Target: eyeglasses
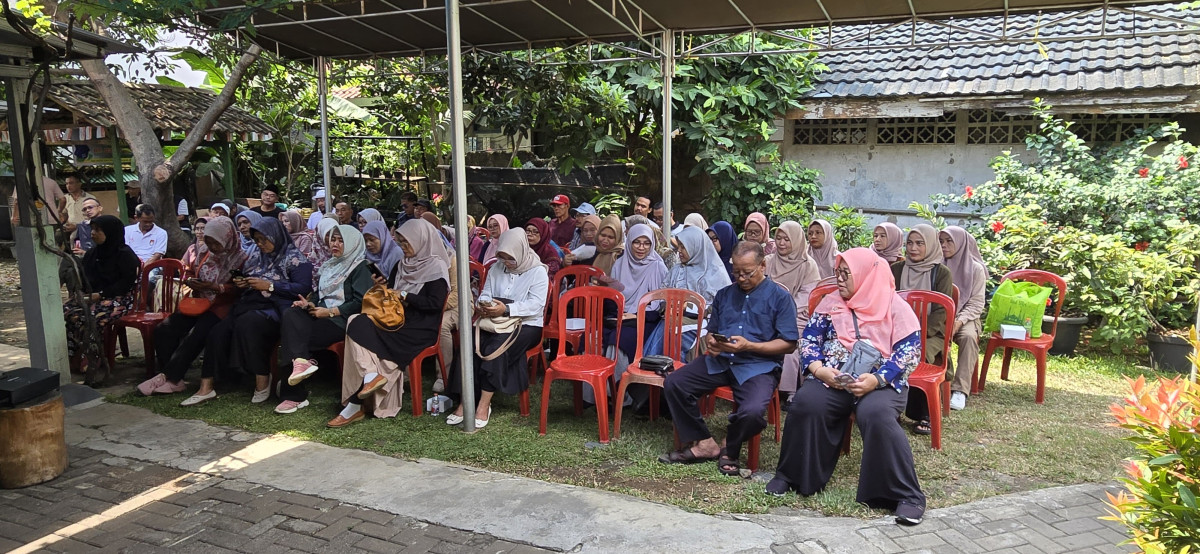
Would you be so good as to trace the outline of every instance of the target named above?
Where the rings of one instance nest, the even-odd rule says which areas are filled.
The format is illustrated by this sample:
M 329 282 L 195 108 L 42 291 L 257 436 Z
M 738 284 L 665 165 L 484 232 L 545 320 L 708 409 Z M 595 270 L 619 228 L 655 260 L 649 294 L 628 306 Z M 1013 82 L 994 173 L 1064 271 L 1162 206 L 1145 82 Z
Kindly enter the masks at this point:
M 749 272 L 739 272 L 737 271 L 733 272 L 733 277 L 737 280 L 744 279 L 748 279 L 752 277 L 760 270 L 756 268 L 756 269 Z
M 851 278 L 851 273 L 849 269 L 842 269 L 840 268 L 835 270 L 835 276 L 838 281 L 847 281 Z

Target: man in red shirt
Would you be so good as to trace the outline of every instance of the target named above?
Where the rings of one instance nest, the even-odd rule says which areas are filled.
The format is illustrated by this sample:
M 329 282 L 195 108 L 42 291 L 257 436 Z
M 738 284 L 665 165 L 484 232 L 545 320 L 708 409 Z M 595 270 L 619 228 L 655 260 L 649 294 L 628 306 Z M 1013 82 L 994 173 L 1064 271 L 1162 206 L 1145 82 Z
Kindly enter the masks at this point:
M 575 221 L 570 218 L 570 200 L 566 195 L 560 194 L 554 197 L 551 202 L 551 207 L 553 211 L 553 216 L 549 223 L 550 229 L 551 240 L 560 247 L 566 248 L 570 245 L 576 226 Z

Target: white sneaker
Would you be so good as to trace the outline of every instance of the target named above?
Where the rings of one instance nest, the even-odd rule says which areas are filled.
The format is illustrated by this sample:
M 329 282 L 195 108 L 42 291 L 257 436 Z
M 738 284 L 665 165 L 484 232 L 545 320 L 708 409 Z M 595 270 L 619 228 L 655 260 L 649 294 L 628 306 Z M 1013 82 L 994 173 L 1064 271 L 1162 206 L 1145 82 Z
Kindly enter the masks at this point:
M 271 391 L 269 387 L 260 391 L 256 390 L 253 394 L 251 402 L 256 404 L 264 402 L 269 399 Z
M 958 391 L 953 391 L 949 402 L 951 410 L 962 410 L 965 408 L 967 401 L 967 396 L 965 393 Z

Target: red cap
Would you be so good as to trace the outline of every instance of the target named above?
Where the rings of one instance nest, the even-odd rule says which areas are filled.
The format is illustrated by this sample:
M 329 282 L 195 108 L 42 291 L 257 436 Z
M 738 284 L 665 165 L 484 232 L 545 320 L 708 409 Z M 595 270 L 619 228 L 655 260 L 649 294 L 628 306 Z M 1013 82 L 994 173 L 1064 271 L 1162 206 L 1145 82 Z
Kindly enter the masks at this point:
M 554 197 L 550 203 L 553 205 L 562 205 L 560 204 L 570 205 L 570 199 L 566 195 L 560 194 Z

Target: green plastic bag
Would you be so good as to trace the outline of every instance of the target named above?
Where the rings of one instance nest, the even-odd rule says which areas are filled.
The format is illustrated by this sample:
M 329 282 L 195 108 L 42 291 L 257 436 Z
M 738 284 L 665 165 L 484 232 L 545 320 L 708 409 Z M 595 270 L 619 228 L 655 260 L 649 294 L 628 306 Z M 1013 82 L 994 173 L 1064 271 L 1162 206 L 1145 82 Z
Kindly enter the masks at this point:
M 1044 287 L 1030 282 L 1007 280 L 1002 283 L 995 292 L 990 304 L 984 326 L 984 331 L 989 333 L 999 331 L 1001 325 L 1016 325 L 1026 328 L 1029 338 L 1037 338 L 1041 336 L 1041 325 L 1048 301 L 1053 289 L 1049 287 Z

